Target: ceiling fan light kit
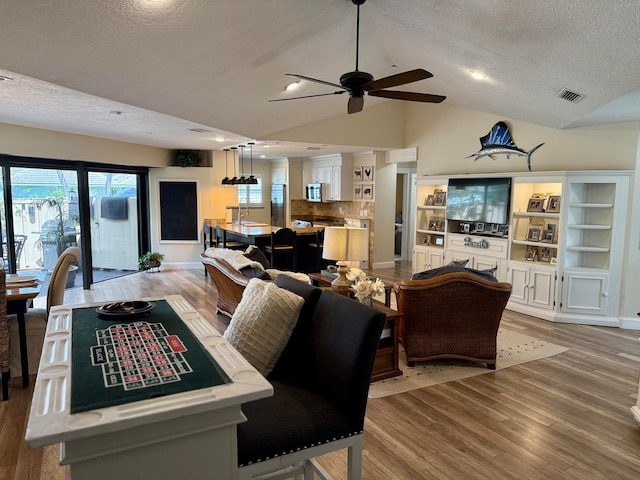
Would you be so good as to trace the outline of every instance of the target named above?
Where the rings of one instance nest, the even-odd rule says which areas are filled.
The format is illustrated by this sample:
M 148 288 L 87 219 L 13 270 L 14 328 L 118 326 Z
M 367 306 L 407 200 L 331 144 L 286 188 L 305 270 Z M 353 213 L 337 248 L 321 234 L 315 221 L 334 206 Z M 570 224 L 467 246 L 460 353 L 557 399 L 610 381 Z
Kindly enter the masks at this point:
M 269 102 L 284 101 L 348 93 L 350 97 L 347 106 L 348 114 L 360 112 L 364 106 L 364 95 L 400 100 L 430 103 L 439 103 L 445 100 L 445 96 L 402 91 L 386 90 L 391 87 L 396 87 L 432 77 L 431 73 L 423 69 L 416 69 L 385 77 L 377 80 L 369 73 L 360 71 L 358 67 L 359 53 L 360 7 L 367 0 L 351 0 L 357 7 L 356 34 L 356 59 L 354 71 L 345 73 L 339 78 L 339 84 L 325 81 L 298 74 L 285 74 L 292 77 L 333 87 L 340 90 L 329 93 L 283 98 L 270 100 Z

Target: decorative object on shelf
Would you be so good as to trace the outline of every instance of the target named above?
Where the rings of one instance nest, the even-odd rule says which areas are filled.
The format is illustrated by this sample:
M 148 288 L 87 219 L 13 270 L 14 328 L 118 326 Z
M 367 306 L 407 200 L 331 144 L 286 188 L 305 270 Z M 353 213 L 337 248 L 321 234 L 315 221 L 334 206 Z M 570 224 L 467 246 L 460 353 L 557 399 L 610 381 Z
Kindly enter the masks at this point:
M 363 181 L 373 182 L 374 180 L 374 166 L 365 166 L 363 167 L 362 168 L 362 173 Z
M 429 225 L 429 230 L 436 231 L 444 231 L 444 217 L 440 216 L 433 216 L 430 218 Z
M 540 261 L 549 263 L 551 258 L 551 249 L 548 247 L 542 247 L 540 250 Z
M 348 295 L 351 290 L 352 282 L 348 279 L 346 275 L 349 270 L 349 261 L 360 261 L 368 259 L 368 228 L 334 227 L 325 227 L 324 232 L 324 245 L 322 255 L 322 259 L 332 260 L 336 260 L 338 277 L 332 281 L 332 289 L 338 293 L 344 295 Z
M 360 182 L 363 180 L 362 175 L 362 171 L 363 167 L 361 166 L 357 166 L 355 167 L 354 168 L 354 176 L 353 180 L 356 182 Z
M 446 202 L 446 192 L 442 190 L 440 190 L 435 192 L 434 205 L 435 206 L 445 206 Z
M 559 195 L 552 195 L 548 197 L 545 211 L 548 213 L 559 213 L 560 211 L 560 204 L 561 196 Z
M 475 157 L 474 161 L 487 155 L 494 160 L 496 160 L 495 155 L 504 154 L 509 159 L 511 155 L 522 156 L 526 157 L 528 170 L 531 171 L 531 162 L 530 155 L 545 143 L 542 143 L 528 151 L 528 152 L 516 146 L 512 138 L 511 134 L 507 125 L 503 120 L 495 124 L 487 135 L 480 137 L 481 149 L 477 152 L 464 158 Z
M 373 184 L 363 184 L 362 186 L 363 190 L 363 194 L 362 198 L 365 199 L 369 200 L 373 199 Z
M 538 251 L 537 247 L 533 246 L 528 246 L 526 252 L 526 260 L 529 261 L 536 261 L 537 257 Z
M 542 225 L 540 224 L 531 224 L 528 226 L 527 237 L 527 241 L 539 242 L 541 238 L 542 230 Z
M 139 258 L 138 266 L 140 270 L 149 270 L 155 268 L 159 271 L 159 268 L 163 259 L 165 255 L 157 252 L 147 252 Z
M 427 234 L 424 236 L 423 243 L 425 245 L 430 245 L 431 243 L 431 235 Z
M 430 194 L 425 198 L 424 206 L 425 205 L 430 206 L 434 205 L 435 197 L 434 195 Z
M 464 246 L 476 248 L 480 248 L 485 249 L 489 248 L 489 243 L 484 239 L 482 239 L 478 241 L 474 241 L 469 237 L 465 237 L 464 240 Z
M 542 233 L 542 237 L 540 241 L 540 242 L 545 243 L 553 243 L 554 239 L 555 231 L 550 229 L 544 229 Z
M 371 305 L 371 300 L 374 295 L 379 295 L 383 294 L 385 285 L 379 278 L 371 279 L 367 279 L 366 273 L 359 269 L 351 267 L 346 275 L 346 278 L 354 282 L 351 288 L 359 301 L 368 305 Z
M 543 198 L 530 198 L 528 204 L 527 208 L 527 212 L 543 212 L 544 200 Z

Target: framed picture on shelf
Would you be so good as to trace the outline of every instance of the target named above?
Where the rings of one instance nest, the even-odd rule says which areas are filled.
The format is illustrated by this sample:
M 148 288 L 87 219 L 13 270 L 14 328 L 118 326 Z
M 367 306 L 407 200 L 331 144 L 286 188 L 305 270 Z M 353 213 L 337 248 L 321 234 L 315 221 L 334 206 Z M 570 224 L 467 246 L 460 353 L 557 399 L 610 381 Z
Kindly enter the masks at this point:
M 442 190 L 440 190 L 435 192 L 434 206 L 445 206 L 446 200 L 446 192 Z
M 443 231 L 444 229 L 444 217 L 440 216 L 433 216 L 430 218 L 429 225 L 429 230 L 436 231 Z
M 363 181 L 372 182 L 374 179 L 374 166 L 365 166 L 363 167 L 362 168 L 362 179 Z
M 541 236 L 540 242 L 545 243 L 553 243 L 555 234 L 555 230 L 545 229 L 542 233 L 542 238 Z
M 361 166 L 358 166 L 354 167 L 354 176 L 353 180 L 356 182 L 361 182 L 362 180 L 362 171 L 363 167 Z
M 370 200 L 373 199 L 373 184 L 363 184 L 362 187 L 363 195 L 362 193 L 362 198 L 366 200 Z
M 528 212 L 541 212 L 543 211 L 544 199 L 542 198 L 530 198 L 528 202 L 527 211 Z
M 478 222 L 480 223 L 476 223 L 474 229 L 477 232 L 484 232 L 485 230 L 485 223 L 484 223 Z
M 354 185 L 354 199 L 362 199 L 363 197 L 363 192 L 362 185 Z
M 463 233 L 470 233 L 471 227 L 469 223 L 464 223 L 463 226 Z
M 500 234 L 503 236 L 508 236 L 509 232 L 509 225 L 505 224 L 498 226 L 498 234 Z
M 547 198 L 546 212 L 549 213 L 559 213 L 560 209 L 560 204 L 561 196 L 559 195 L 552 195 Z
M 538 253 L 538 248 L 534 246 L 528 246 L 526 252 L 526 260 L 529 261 L 536 261 Z
M 542 230 L 542 225 L 540 224 L 530 224 L 528 227 L 527 236 L 526 240 L 529 241 L 535 242 L 539 242 L 541 240 Z
M 555 265 L 557 264 L 557 257 L 551 257 L 550 262 L 550 264 Z
M 431 194 L 426 196 L 424 205 L 425 205 L 429 206 L 434 205 L 435 196 Z
M 434 245 L 439 246 L 444 246 L 444 238 L 441 236 L 435 236 L 435 238 Z
M 551 259 L 551 249 L 548 247 L 542 247 L 540 250 L 540 261 L 549 263 Z

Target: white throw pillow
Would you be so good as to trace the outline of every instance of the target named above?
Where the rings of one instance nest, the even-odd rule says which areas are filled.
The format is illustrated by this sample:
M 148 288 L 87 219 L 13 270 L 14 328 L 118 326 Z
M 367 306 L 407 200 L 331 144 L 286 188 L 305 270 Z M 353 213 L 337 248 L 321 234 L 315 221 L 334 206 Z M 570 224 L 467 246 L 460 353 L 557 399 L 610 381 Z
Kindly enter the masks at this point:
M 272 370 L 285 347 L 292 333 L 304 302 L 303 298 L 287 290 L 282 289 L 273 283 L 254 278 L 250 280 L 224 334 L 224 338 L 255 368 L 264 376 L 268 375 Z

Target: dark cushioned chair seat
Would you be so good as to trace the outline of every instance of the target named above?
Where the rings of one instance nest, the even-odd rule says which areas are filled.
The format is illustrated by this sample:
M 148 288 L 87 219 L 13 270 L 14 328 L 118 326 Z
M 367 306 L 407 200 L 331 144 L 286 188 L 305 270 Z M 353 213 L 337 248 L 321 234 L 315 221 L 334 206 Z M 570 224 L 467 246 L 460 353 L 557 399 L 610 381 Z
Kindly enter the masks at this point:
M 411 280 L 423 280 L 435 278 L 450 273 L 470 273 L 489 281 L 496 282 L 498 281 L 494 274 L 495 274 L 496 269 L 483 270 L 479 270 L 452 264 L 451 264 L 421 272 L 415 273 L 411 276 Z
M 323 396 L 306 389 L 273 381 L 274 396 L 245 404 L 241 408 L 249 422 L 239 424 L 237 428 L 238 448 L 238 464 L 241 466 L 279 456 L 310 446 L 359 433 L 351 429 L 347 418 L 341 410 Z

